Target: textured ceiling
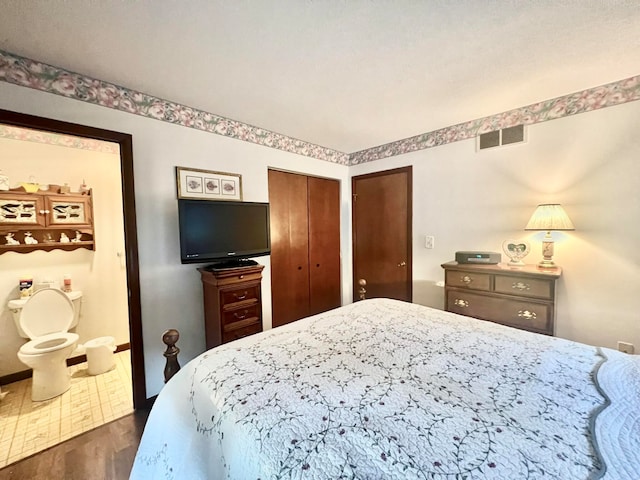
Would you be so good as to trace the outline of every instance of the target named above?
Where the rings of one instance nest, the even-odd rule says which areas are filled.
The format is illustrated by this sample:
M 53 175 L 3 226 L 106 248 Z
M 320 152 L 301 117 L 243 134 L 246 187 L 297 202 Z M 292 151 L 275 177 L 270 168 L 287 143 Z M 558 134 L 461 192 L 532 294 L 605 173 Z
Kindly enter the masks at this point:
M 253 0 L 137 0 L 0 0 L 0 49 L 310 142 L 349 153 L 640 74 L 640 1 L 602 0 L 450 0 Z

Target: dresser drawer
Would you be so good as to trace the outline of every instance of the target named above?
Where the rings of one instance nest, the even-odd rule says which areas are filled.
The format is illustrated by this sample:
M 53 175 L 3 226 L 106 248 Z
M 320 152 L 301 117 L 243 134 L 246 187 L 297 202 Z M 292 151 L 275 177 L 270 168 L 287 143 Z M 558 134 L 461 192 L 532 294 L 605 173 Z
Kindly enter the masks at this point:
M 481 295 L 469 292 L 452 290 L 447 292 L 447 310 L 452 312 L 495 322 L 530 331 L 552 335 L 553 331 L 552 323 L 553 315 L 553 304 L 530 302 L 521 300 Z
M 216 284 L 221 287 L 229 285 L 233 285 L 242 282 L 250 282 L 258 280 L 261 280 L 261 273 L 257 272 L 255 273 L 238 273 L 231 275 L 226 275 L 221 278 L 217 279 Z
M 491 286 L 491 275 L 489 274 L 448 270 L 445 274 L 446 286 L 461 287 L 479 290 L 490 290 Z
M 521 296 L 541 298 L 552 300 L 554 291 L 554 281 L 550 280 L 521 277 L 517 277 L 504 275 L 496 275 L 494 288 L 495 292 Z
M 227 305 L 239 302 L 245 302 L 251 300 L 256 300 L 260 298 L 260 284 L 253 285 L 245 285 L 239 288 L 235 289 L 221 290 L 221 303 L 223 307 Z
M 244 321 L 248 319 L 259 320 L 261 316 L 261 305 L 257 303 L 253 303 L 255 304 L 239 308 L 237 308 L 223 312 L 223 318 L 222 323 L 225 329 L 235 323 Z
M 252 323 L 244 323 L 244 321 L 238 322 L 232 326 L 230 325 L 225 326 L 223 330 L 222 343 L 224 343 L 239 339 L 262 331 L 262 324 L 260 320 L 254 318 Z M 236 327 L 238 328 L 231 328 Z

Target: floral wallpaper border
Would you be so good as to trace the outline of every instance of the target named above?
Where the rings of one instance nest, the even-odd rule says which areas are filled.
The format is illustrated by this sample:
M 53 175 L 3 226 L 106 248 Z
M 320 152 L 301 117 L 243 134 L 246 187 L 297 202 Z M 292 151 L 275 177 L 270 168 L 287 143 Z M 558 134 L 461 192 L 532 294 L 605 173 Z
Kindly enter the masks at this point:
M 0 138 L 33 142 L 66 147 L 93 151 L 111 154 L 119 154 L 119 145 L 112 143 L 99 140 L 72 136 L 10 126 L 6 125 L 0 125 Z
M 0 81 L 35 89 L 98 105 L 224 136 L 305 156 L 349 166 L 373 161 L 472 138 L 484 133 L 521 124 L 529 125 L 630 102 L 640 100 L 640 75 L 489 116 L 440 129 L 349 154 L 303 141 L 227 118 L 76 73 L 0 50 Z
M 345 165 L 349 163 L 348 154 L 293 138 L 274 132 L 156 97 L 100 80 L 76 73 L 0 50 L 0 81 L 35 89 L 114 109 L 233 138 L 301 155 Z
M 622 80 L 511 110 L 498 114 L 470 121 L 356 152 L 350 155 L 350 165 L 355 165 L 468 139 L 484 133 L 523 124 L 528 125 L 538 123 L 634 101 L 640 100 L 640 75 Z

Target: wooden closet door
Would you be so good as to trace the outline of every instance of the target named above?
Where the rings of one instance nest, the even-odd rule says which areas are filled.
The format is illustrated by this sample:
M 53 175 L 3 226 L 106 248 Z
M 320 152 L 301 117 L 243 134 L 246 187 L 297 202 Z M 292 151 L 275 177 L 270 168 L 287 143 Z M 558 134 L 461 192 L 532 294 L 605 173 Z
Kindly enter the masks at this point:
M 274 327 L 286 324 L 308 315 L 309 300 L 308 225 L 307 176 L 270 170 L 268 173 L 270 212 L 271 244 L 271 280 L 272 302 L 272 323 Z
M 315 177 L 308 177 L 309 244 L 309 316 L 341 306 L 340 273 L 340 186 L 337 180 L 324 179 Z

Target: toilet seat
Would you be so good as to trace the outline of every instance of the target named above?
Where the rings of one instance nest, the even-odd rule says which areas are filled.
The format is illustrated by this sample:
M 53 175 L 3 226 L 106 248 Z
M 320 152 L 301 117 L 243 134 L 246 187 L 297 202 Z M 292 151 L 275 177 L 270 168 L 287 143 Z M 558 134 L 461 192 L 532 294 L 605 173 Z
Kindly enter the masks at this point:
M 47 288 L 35 292 L 27 301 L 24 305 L 20 317 L 20 325 L 23 330 L 31 340 L 37 339 L 50 334 L 57 334 L 59 335 L 68 331 L 73 321 L 74 313 L 73 305 L 70 299 L 60 290 L 52 288 Z
M 69 332 L 60 332 L 41 336 L 24 344 L 19 350 L 19 353 L 25 355 L 39 355 L 62 349 L 77 342 L 79 338 L 77 334 Z

